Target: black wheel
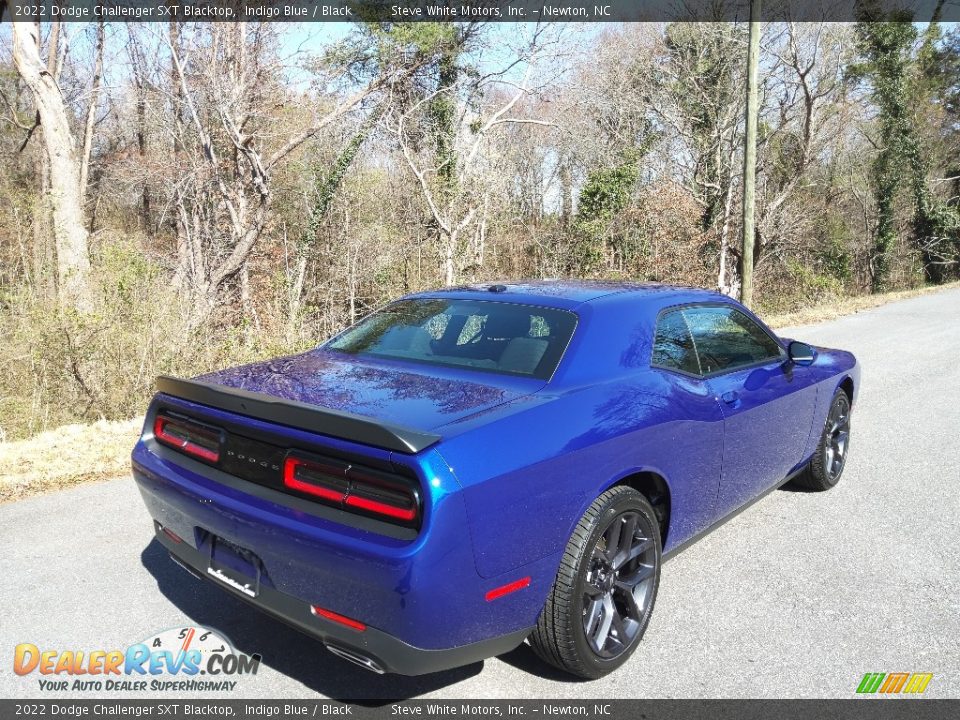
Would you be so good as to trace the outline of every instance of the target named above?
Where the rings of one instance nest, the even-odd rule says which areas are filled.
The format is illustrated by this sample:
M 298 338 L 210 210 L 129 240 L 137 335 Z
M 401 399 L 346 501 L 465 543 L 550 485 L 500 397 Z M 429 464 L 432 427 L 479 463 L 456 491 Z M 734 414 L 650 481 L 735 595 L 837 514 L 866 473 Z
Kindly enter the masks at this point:
M 844 390 L 838 389 L 834 395 L 817 449 L 807 469 L 794 481 L 798 486 L 817 491 L 829 490 L 838 483 L 842 474 L 848 454 L 850 439 L 850 399 Z
M 531 639 L 533 650 L 548 663 L 582 678 L 596 679 L 620 667 L 635 650 L 648 625 L 658 589 L 661 559 L 660 531 L 654 510 L 644 496 L 632 488 L 618 485 L 597 498 L 581 519 L 566 547 L 556 579 Z

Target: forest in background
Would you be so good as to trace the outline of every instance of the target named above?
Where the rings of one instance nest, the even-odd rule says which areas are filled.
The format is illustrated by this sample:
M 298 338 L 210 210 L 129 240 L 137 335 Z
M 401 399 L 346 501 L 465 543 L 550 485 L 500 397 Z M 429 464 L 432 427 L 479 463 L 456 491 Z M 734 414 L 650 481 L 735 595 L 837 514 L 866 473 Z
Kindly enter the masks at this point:
M 175 24 L 6 24 L 0 27 L 0 401 L 0 440 L 20 438 L 70 422 L 128 418 L 143 411 L 157 373 L 195 375 L 212 368 L 304 350 L 400 294 L 432 287 L 507 278 L 579 277 L 663 281 L 738 293 L 747 25 L 732 23 L 635 24 L 618 26 L 455 24 L 357 24 L 337 34 L 269 23 Z M 877 23 L 768 23 L 762 30 L 753 305 L 761 312 L 783 312 L 835 298 L 943 282 L 960 277 L 960 32 L 935 24 Z

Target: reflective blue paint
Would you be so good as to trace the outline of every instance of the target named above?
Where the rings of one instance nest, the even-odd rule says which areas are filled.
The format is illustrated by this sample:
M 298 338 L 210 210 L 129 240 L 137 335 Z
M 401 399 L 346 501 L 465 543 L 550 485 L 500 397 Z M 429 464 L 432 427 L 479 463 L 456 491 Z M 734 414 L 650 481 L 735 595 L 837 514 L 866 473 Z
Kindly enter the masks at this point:
M 386 420 L 443 436 L 439 444 L 418 454 L 405 455 L 208 409 L 206 417 L 242 423 L 252 436 L 269 432 L 287 447 L 310 447 L 365 457 L 380 466 L 405 466 L 420 480 L 424 499 L 424 523 L 415 540 L 400 540 L 299 511 L 226 486 L 203 464 L 158 451 L 149 426 L 133 451 L 134 476 L 152 516 L 198 548 L 207 531 L 254 551 L 264 563 L 267 583 L 289 595 L 359 620 L 420 648 L 451 648 L 533 626 L 540 612 L 574 525 L 603 490 L 640 472 L 660 475 L 669 489 L 670 518 L 665 534 L 665 551 L 680 545 L 772 486 L 811 457 L 834 390 L 848 377 L 859 390 L 859 368 L 852 354 L 820 348 L 812 366 L 799 368 L 784 360 L 704 379 L 649 367 L 656 317 L 663 308 L 702 302 L 741 305 L 714 292 L 661 285 L 556 281 L 506 285 L 506 292 L 489 292 L 486 285 L 423 293 L 414 297 L 451 297 L 541 305 L 572 310 L 579 324 L 553 377 L 548 382 L 462 369 L 342 356 L 322 349 L 209 374 L 203 380 Z M 483 596 L 490 590 L 529 574 L 531 586 L 488 603 Z M 192 403 L 165 398 L 164 402 L 190 414 Z M 730 404 L 720 398 L 726 393 L 737 394 Z

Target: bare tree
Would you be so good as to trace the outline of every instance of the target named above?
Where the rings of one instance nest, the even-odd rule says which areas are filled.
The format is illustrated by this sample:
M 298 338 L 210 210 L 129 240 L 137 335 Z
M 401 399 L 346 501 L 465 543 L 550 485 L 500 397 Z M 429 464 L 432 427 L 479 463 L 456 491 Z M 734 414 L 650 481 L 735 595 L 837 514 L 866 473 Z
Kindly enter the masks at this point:
M 243 289 L 246 262 L 270 220 L 271 178 L 299 148 L 359 106 L 392 79 L 381 75 L 343 96 L 328 96 L 318 103 L 327 106 L 320 112 L 301 101 L 288 108 L 279 80 L 282 67 L 271 49 L 269 25 L 239 23 L 228 26 L 214 26 L 197 32 L 189 49 L 177 45 L 189 41 L 178 28 L 167 40 L 173 83 L 171 102 L 183 108 L 184 122 L 172 124 L 172 143 L 180 163 L 168 179 L 171 211 L 177 214 L 179 230 L 177 283 L 193 297 L 194 325 L 202 321 L 216 305 L 218 295 L 229 282 L 238 278 Z
M 828 23 L 788 23 L 770 27 L 763 46 L 770 62 L 766 74 L 765 108 L 761 109 L 766 129 L 758 154 L 758 192 L 754 258 L 758 265 L 786 250 L 786 244 L 792 239 L 795 244 L 816 231 L 809 225 L 809 213 L 797 211 L 796 204 L 803 195 L 811 191 L 818 180 L 813 174 L 820 162 L 838 150 L 833 147 L 844 131 L 840 105 L 845 92 L 844 69 L 853 45 L 852 28 Z
M 40 26 L 38 22 L 13 22 L 13 59 L 18 72 L 33 94 L 42 128 L 46 155 L 49 163 L 50 181 L 49 199 L 51 204 L 56 252 L 58 290 L 61 301 L 82 311 L 91 309 L 93 299 L 88 251 L 88 234 L 85 226 L 80 179 L 80 166 L 64 100 L 54 76 L 40 59 Z
M 466 267 L 482 267 L 491 193 L 498 183 L 485 181 L 485 173 L 497 160 L 491 141 L 496 130 L 509 126 L 526 125 L 553 127 L 553 122 L 528 116 L 521 112 L 525 100 L 533 96 L 532 68 L 547 41 L 539 27 L 506 69 L 487 74 L 461 73 L 463 83 L 439 83 L 435 89 L 413 104 L 395 110 L 385 118 L 389 128 L 396 138 L 403 157 L 417 184 L 437 231 L 443 282 L 448 286 L 453 285 Z M 445 152 L 418 153 L 416 148 L 424 143 L 418 123 L 421 114 L 439 98 L 457 107 L 456 119 L 447 130 L 450 136 L 441 139 Z M 526 67 L 520 80 L 510 80 L 508 73 L 524 63 Z M 479 98 L 492 98 L 485 105 L 479 104 Z
M 89 101 L 84 126 L 84 135 L 81 155 L 80 176 L 79 185 L 81 198 L 86 197 L 88 181 L 90 161 L 93 143 L 94 129 L 96 121 L 96 114 L 101 86 L 103 71 L 103 57 L 105 40 L 104 23 L 101 17 L 97 22 L 95 46 L 95 56 L 92 82 Z

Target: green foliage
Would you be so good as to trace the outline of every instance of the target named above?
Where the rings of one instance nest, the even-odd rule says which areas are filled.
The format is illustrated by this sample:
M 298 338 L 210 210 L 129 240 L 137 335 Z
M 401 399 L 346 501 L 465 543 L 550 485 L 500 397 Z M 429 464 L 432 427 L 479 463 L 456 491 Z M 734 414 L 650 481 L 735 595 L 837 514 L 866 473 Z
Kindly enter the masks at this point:
M 895 196 L 900 188 L 906 157 L 912 153 L 911 146 L 916 143 L 912 136 L 908 110 L 910 94 L 908 84 L 908 69 L 911 62 L 911 49 L 917 35 L 915 27 L 910 23 L 865 21 L 857 24 L 858 39 L 867 62 L 854 68 L 854 75 L 871 80 L 873 88 L 873 96 L 879 108 L 880 149 L 873 163 L 874 194 L 878 215 L 875 233 L 873 287 L 876 292 L 885 288 L 888 274 L 888 256 L 896 237 L 895 215 Z
M 396 23 L 368 22 L 359 26 L 361 40 L 372 44 L 372 55 L 381 71 L 390 67 L 403 66 L 423 59 L 432 57 L 455 44 L 458 38 L 458 29 L 454 24 L 426 22 L 410 23 Z
M 639 178 L 639 163 L 640 153 L 634 149 L 624 152 L 621 162 L 612 167 L 595 170 L 590 173 L 580 193 L 576 221 L 576 238 L 573 248 L 572 266 L 583 272 L 591 272 L 599 266 L 603 256 L 603 246 L 608 223 L 628 206 L 634 188 Z
M 824 224 L 825 235 L 819 243 L 815 254 L 817 266 L 830 277 L 842 283 L 846 283 L 852 279 L 852 262 L 848 248 L 853 239 L 852 234 L 844 219 L 835 213 L 831 213 Z
M 917 56 L 913 56 L 913 48 L 918 36 L 916 26 L 898 17 L 900 21 L 860 22 L 857 26 L 858 38 L 865 61 L 854 69 L 853 75 L 871 81 L 874 100 L 879 110 L 879 151 L 873 163 L 874 195 L 878 213 L 875 234 L 873 288 L 878 291 L 886 288 L 889 269 L 889 254 L 897 235 L 895 209 L 897 194 L 906 188 L 912 192 L 914 206 L 914 240 L 922 255 L 927 279 L 941 283 L 944 279 L 941 261 L 960 246 L 957 212 L 933 195 L 928 182 L 928 160 L 917 136 L 914 108 L 924 105 L 923 101 L 936 87 L 936 74 L 931 72 L 937 56 L 936 48 L 940 37 L 938 26 L 934 23 L 926 31 Z
M 363 144 L 382 115 L 383 106 L 379 106 L 368 115 L 359 129 L 339 153 L 331 168 L 314 162 L 309 171 L 311 176 L 315 199 L 309 213 L 309 221 L 303 241 L 309 243 L 315 238 L 320 225 L 326 217 L 334 198 Z
M 585 226 L 595 226 L 599 222 L 607 221 L 627 206 L 633 189 L 639 177 L 639 154 L 635 149 L 624 153 L 623 161 L 612 167 L 596 170 L 590 173 L 580 193 L 577 217 L 578 222 Z
M 456 172 L 456 155 L 454 150 L 456 111 L 456 86 L 459 75 L 459 69 L 457 63 L 459 48 L 451 47 L 442 54 L 438 62 L 437 83 L 437 90 L 429 105 L 427 115 L 432 126 L 436 148 L 438 174 L 442 191 L 449 195 L 454 191 Z
M 404 113 L 407 148 L 429 172 L 435 199 L 453 216 L 470 203 L 477 213 L 459 236 L 462 273 L 478 283 L 505 277 L 588 276 L 714 286 L 727 180 L 738 173 L 743 90 L 744 25 L 717 23 L 608 31 L 595 53 L 573 58 L 555 85 L 538 89 L 514 112 L 557 122 L 560 131 L 518 125 L 493 134 L 479 145 L 481 170 L 458 188 L 457 133 L 477 133 L 505 96 L 481 91 L 473 61 L 513 52 L 494 45 L 495 34 L 472 44 L 473 23 L 364 24 L 318 60 L 316 84 L 304 89 L 297 74 L 250 92 L 255 117 L 270 129 L 255 138 L 264 157 L 338 98 L 376 79 L 384 80 L 364 102 L 359 127 L 346 118 L 304 144 L 286 163 L 272 167 L 269 217 L 245 268 L 223 284 L 212 314 L 198 330 L 188 330 L 189 292 L 172 287 L 177 263 L 197 261 L 178 250 L 174 222 L 207 226 L 200 263 L 213 263 L 232 247 L 227 209 L 196 203 L 179 217 L 172 190 L 212 182 L 171 151 L 171 97 L 161 88 L 150 90 L 145 156 L 129 141 L 139 125 L 127 84 L 105 89 L 112 109 L 97 123 L 88 206 L 98 304 L 90 314 L 63 313 L 56 303 L 49 210 L 42 191 L 41 131 L 20 151 L 26 132 L 16 123 L 0 123 L 0 383 L 0 436 L 19 437 L 68 422 L 141 414 L 159 372 L 187 375 L 302 350 L 344 327 L 349 319 L 409 291 L 435 287 L 444 281 L 436 224 L 395 143 L 396 115 Z M 871 96 L 830 97 L 815 115 L 815 143 L 796 188 L 767 219 L 756 293 L 763 307 L 786 311 L 865 288 L 873 259 L 887 287 L 920 281 L 918 246 L 938 237 L 949 248 L 960 231 L 954 206 L 960 187 L 928 180 L 960 174 L 960 34 L 904 22 L 860 28 L 860 60 L 847 75 L 870 84 Z M 774 76 L 762 135 L 761 204 L 797 177 L 804 129 L 794 120 L 804 98 L 783 93 Z M 0 65 L 0 85 L 16 107 L 19 122 L 33 124 L 32 100 L 9 65 Z M 137 207 L 148 184 L 157 225 L 144 230 Z M 217 109 L 198 87 L 201 121 L 217 128 Z M 81 127 L 88 93 L 70 92 L 75 127 Z M 89 79 L 70 57 L 65 74 L 75 91 Z M 655 142 L 660 160 L 682 148 L 680 162 L 641 164 Z M 377 133 L 379 106 L 394 112 L 386 132 Z M 770 63 L 784 40 L 768 31 Z M 194 52 L 187 83 L 205 70 Z M 820 52 L 813 73 L 833 72 Z M 576 218 L 569 218 L 571 193 L 580 194 Z M 738 213 L 733 212 L 727 238 L 737 237 Z M 180 122 L 190 143 L 192 120 L 185 114 Z M 218 146 L 228 156 L 235 149 L 219 135 Z M 547 172 L 555 161 L 563 169 L 552 179 Z M 836 29 L 847 48 L 848 27 Z M 457 125 L 463 106 L 469 127 Z

